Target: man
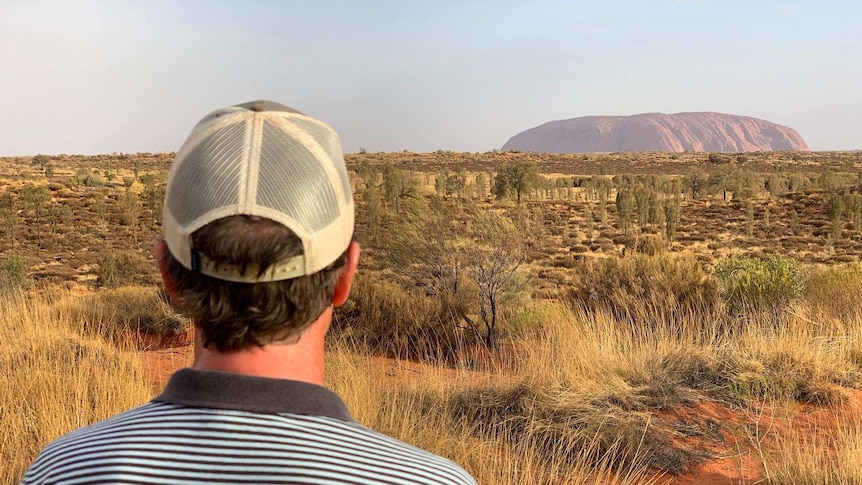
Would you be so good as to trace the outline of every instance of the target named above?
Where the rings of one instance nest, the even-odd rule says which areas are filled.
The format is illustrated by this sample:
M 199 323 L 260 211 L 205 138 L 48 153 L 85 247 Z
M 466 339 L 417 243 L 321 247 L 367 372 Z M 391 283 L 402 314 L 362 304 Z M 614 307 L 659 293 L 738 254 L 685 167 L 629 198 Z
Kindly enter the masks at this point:
M 44 449 L 23 477 L 26 484 L 167 483 L 476 484 L 472 477 L 454 463 L 353 423 L 343 401 L 323 386 L 324 342 L 334 307 L 346 302 L 359 258 L 359 245 L 353 241 L 354 205 L 338 136 L 325 124 L 274 102 L 257 101 L 212 112 L 197 124 L 172 165 L 164 205 L 164 239 L 157 244 L 156 255 L 166 289 L 175 305 L 190 316 L 196 327 L 194 367 L 175 372 L 163 393 L 148 404 L 61 437 Z

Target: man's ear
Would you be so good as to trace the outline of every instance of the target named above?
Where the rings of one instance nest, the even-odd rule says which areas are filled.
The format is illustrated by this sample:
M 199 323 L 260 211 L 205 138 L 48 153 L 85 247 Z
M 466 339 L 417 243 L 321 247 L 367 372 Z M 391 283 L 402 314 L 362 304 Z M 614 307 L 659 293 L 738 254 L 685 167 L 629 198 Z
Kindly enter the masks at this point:
M 349 295 L 354 277 L 358 264 L 360 252 L 360 246 L 356 241 L 352 241 L 348 249 L 347 260 L 346 265 L 337 282 L 334 291 L 332 301 L 333 306 L 339 306 L 345 303 Z
M 175 284 L 168 274 L 167 261 L 167 256 L 169 250 L 165 241 L 162 239 L 156 243 L 155 252 L 155 257 L 162 279 L 165 290 L 171 301 L 177 302 L 178 297 L 178 292 Z

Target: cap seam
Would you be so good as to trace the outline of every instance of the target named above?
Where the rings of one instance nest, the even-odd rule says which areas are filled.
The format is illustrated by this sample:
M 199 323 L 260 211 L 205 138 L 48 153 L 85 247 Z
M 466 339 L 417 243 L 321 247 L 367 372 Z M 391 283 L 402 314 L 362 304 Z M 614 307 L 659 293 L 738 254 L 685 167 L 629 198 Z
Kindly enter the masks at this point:
M 252 115 L 251 128 L 251 145 L 249 149 L 246 171 L 246 198 L 245 203 L 242 208 L 243 213 L 257 215 L 257 195 L 259 180 L 259 170 L 263 133 L 263 126 L 265 117 L 256 112 Z

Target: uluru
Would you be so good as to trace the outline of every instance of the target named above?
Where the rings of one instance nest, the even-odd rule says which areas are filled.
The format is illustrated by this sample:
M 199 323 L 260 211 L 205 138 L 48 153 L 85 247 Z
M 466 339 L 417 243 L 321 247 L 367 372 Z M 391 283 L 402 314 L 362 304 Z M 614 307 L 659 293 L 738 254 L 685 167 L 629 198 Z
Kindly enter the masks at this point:
M 522 132 L 510 138 L 503 146 L 502 150 L 513 150 L 554 153 L 620 152 L 630 151 L 654 151 L 681 152 L 685 151 L 726 152 L 775 151 L 781 150 L 809 151 L 809 147 L 801 136 L 792 128 L 757 118 L 712 112 L 685 112 L 673 114 L 649 113 L 627 116 L 589 116 L 549 122 Z

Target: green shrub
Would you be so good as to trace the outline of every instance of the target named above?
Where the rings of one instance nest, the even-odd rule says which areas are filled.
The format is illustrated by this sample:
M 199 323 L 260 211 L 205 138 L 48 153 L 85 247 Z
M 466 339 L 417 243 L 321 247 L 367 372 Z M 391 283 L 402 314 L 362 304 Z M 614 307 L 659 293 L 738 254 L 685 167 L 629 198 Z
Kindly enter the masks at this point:
M 26 258 L 22 256 L 14 254 L 10 254 L 0 260 L 0 288 L 4 291 L 13 291 L 25 288 L 30 285 L 30 280 L 27 274 L 29 264 Z
M 717 264 L 715 272 L 721 283 L 724 300 L 732 312 L 741 312 L 749 309 L 757 311 L 778 311 L 802 294 L 804 283 L 801 267 L 797 260 L 776 256 L 770 256 L 763 258 L 752 258 L 743 256 L 724 259 Z
M 87 169 L 82 167 L 77 171 L 75 176 L 75 180 L 78 184 L 83 185 L 87 187 L 97 187 L 103 185 L 103 180 L 102 182 L 101 175 L 97 172 L 91 172 Z
M 708 156 L 708 163 L 719 164 L 729 163 L 731 160 L 729 156 L 723 154 L 715 153 L 710 153 Z

